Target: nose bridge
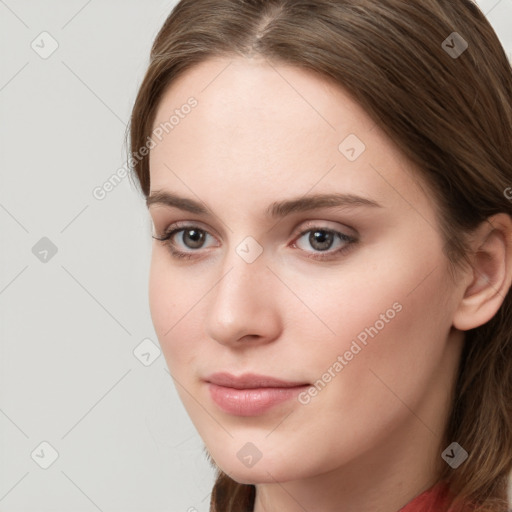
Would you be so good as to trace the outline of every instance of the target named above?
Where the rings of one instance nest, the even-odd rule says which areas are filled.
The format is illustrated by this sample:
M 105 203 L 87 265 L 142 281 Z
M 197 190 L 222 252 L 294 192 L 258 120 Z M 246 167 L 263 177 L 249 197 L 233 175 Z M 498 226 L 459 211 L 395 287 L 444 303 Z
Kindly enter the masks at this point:
M 226 307 L 234 312 L 243 313 L 243 309 L 253 309 L 258 301 L 259 296 L 261 299 L 264 285 L 269 282 L 267 278 L 268 270 L 266 267 L 264 258 L 262 256 L 254 257 L 254 253 L 244 245 L 240 245 L 231 250 L 231 254 L 226 258 L 222 273 L 223 277 L 219 281 L 216 287 L 215 300 L 215 304 L 223 308 Z
M 231 250 L 225 259 L 221 274 L 213 289 L 206 321 L 209 336 L 222 343 L 227 343 L 235 341 L 247 335 L 266 337 L 276 325 L 277 316 L 276 305 L 271 299 L 269 274 L 261 245 L 248 237 Z
M 223 275 L 225 276 L 219 283 L 219 294 L 224 295 L 228 298 L 231 294 L 235 300 L 239 294 L 242 298 L 249 294 L 251 289 L 256 288 L 261 284 L 268 281 L 267 277 L 268 271 L 266 267 L 266 259 L 264 255 L 264 248 L 256 239 L 251 236 L 246 236 L 241 242 L 229 249 L 229 253 L 225 256 Z

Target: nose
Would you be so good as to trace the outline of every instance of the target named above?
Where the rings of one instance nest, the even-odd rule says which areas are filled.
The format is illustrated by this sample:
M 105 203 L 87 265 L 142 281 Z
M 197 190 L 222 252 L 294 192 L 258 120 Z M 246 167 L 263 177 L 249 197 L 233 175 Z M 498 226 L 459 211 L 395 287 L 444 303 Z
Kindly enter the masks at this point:
M 222 274 L 210 294 L 210 300 L 206 315 L 206 335 L 221 344 L 235 348 L 258 344 L 266 344 L 278 338 L 282 327 L 282 318 L 280 314 L 278 294 L 276 288 L 280 283 L 267 267 L 263 255 L 253 262 L 249 264 L 233 251 L 232 257 L 227 258 Z

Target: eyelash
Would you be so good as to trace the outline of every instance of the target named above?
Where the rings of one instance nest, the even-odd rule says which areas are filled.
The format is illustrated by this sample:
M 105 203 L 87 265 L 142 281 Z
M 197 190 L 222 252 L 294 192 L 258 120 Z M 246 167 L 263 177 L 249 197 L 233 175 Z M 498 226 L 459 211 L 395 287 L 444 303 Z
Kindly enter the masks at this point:
M 306 258 L 323 261 L 330 260 L 343 255 L 353 248 L 354 245 L 358 242 L 357 238 L 332 229 L 319 226 L 315 226 L 311 225 L 306 229 L 302 231 L 296 236 L 296 240 L 302 238 L 306 233 L 318 231 L 325 233 L 333 234 L 338 239 L 340 239 L 347 244 L 332 252 L 326 252 L 321 256 L 317 255 L 313 256 L 309 254 Z M 170 252 L 172 257 L 178 259 L 189 260 L 198 257 L 193 253 L 199 251 L 185 252 L 176 250 L 170 241 L 175 234 L 184 231 L 193 229 L 203 233 L 210 234 L 205 230 L 193 225 L 185 225 L 166 230 L 161 237 L 151 236 L 156 240 L 160 241 Z M 322 254 L 318 250 L 315 254 Z

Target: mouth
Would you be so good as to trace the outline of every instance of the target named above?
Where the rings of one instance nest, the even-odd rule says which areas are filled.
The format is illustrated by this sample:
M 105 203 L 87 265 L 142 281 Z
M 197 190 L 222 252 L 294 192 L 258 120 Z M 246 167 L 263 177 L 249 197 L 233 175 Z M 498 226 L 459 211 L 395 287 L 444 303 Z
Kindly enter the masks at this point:
M 205 379 L 212 401 L 224 412 L 238 416 L 259 416 L 268 410 L 286 402 L 295 397 L 301 392 L 309 388 L 311 384 L 300 381 L 286 381 L 272 377 L 254 374 L 245 374 L 237 377 L 227 373 L 216 373 Z

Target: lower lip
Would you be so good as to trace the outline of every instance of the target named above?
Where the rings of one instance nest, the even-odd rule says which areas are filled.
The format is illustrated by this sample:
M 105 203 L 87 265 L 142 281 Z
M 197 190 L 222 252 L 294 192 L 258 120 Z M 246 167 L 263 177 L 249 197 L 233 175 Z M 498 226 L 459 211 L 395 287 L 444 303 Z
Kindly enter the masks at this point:
M 268 388 L 238 389 L 221 386 L 212 383 L 208 383 L 210 394 L 214 402 L 225 412 L 239 416 L 254 416 L 262 414 L 268 410 L 295 397 L 302 391 L 309 388 L 309 385 L 300 386 L 285 388 Z

